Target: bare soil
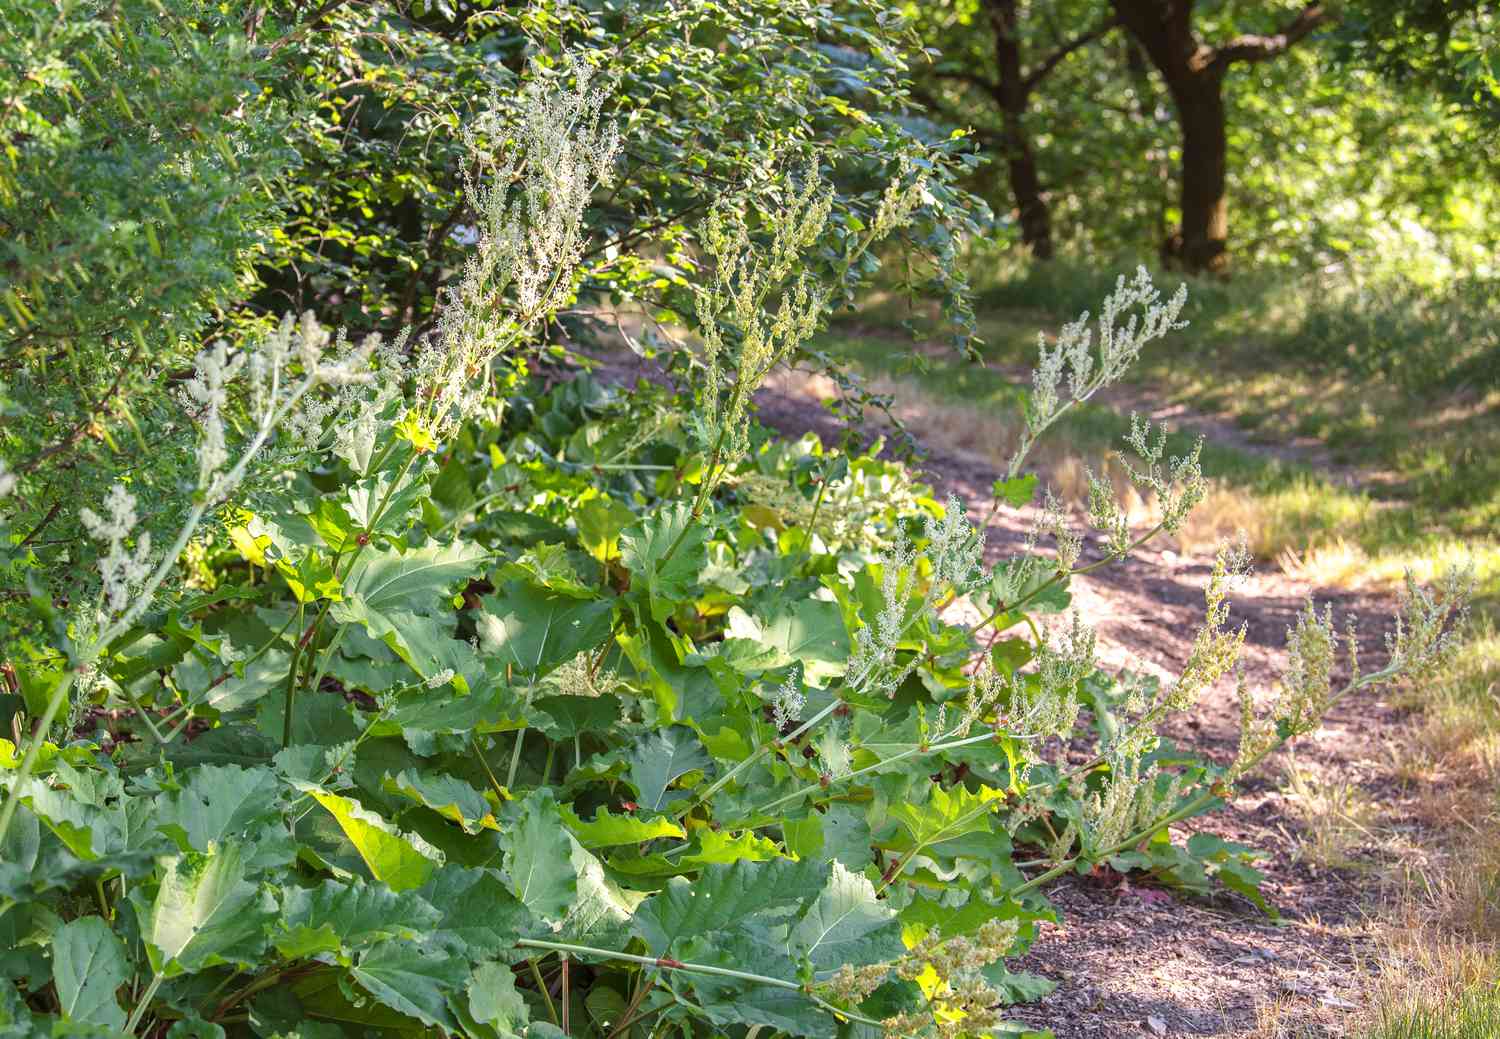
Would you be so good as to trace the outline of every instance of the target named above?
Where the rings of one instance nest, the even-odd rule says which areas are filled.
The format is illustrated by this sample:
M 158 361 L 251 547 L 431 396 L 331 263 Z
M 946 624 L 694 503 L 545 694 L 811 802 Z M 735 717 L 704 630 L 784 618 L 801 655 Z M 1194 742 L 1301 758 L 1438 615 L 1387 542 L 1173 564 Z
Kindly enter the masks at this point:
M 1274 762 L 1229 809 L 1192 825 L 1267 851 L 1265 894 L 1282 915 L 1274 922 L 1237 895 L 1193 903 L 1115 875 L 1064 878 L 1046 892 L 1058 910 L 1059 924 L 1045 924 L 1031 951 L 1013 966 L 1058 981 L 1056 992 L 1034 1004 L 1011 1008 L 1011 1019 L 1053 1031 L 1059 1039 L 1271 1035 L 1258 1022 L 1273 1008 L 1280 1023 L 1296 1023 L 1299 1036 L 1343 1036 L 1343 1023 L 1361 1001 L 1362 966 L 1376 953 L 1374 882 L 1368 871 L 1322 869 L 1298 853 L 1304 824 L 1280 789 L 1281 777 Z M 1098 632 L 1105 665 L 1169 675 L 1186 660 L 1198 625 L 1212 560 L 1149 544 L 1130 558 L 1073 581 L 1073 606 Z M 1360 632 L 1361 660 L 1378 666 L 1395 600 L 1388 590 L 1311 587 L 1267 566 L 1251 576 L 1235 597 L 1235 616 L 1247 629 L 1242 665 L 1252 685 L 1273 686 L 1284 660 L 1286 631 L 1309 599 L 1332 604 L 1341 628 L 1351 618 Z M 1322 729 L 1296 746 L 1296 766 L 1319 780 L 1352 782 L 1398 800 L 1383 750 L 1401 716 L 1377 691 L 1351 697 L 1336 707 Z M 989 507 L 991 485 L 1001 474 L 989 459 L 914 431 L 927 454 L 920 466 L 938 494 L 954 493 L 969 504 L 976 522 Z M 831 444 L 843 431 L 821 402 L 817 381 L 799 383 L 794 376 L 760 392 L 756 399 L 760 421 L 792 437 L 812 431 Z M 1196 711 L 1166 727 L 1176 742 L 1227 763 L 1238 742 L 1238 705 L 1227 681 L 1206 695 Z M 1117 392 L 1107 403 L 1215 437 L 1234 427 L 1220 419 L 1153 402 L 1136 389 Z M 1033 519 L 1029 510 L 1003 510 L 987 529 L 989 556 L 1002 558 L 1018 549 Z M 643 363 L 629 356 L 605 360 L 601 377 L 622 383 L 653 376 Z M 1318 467 L 1327 457 L 1311 446 L 1293 460 Z M 1300 447 L 1276 448 L 1284 456 Z

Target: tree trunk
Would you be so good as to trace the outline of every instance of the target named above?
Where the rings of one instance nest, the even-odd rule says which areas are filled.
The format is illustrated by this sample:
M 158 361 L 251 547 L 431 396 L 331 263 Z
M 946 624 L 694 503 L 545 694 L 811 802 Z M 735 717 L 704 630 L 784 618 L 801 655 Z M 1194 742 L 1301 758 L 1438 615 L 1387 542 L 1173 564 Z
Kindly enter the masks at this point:
M 1178 112 L 1182 136 L 1180 203 L 1180 228 L 1175 245 L 1176 258 L 1189 272 L 1222 271 L 1227 265 L 1228 218 L 1226 193 L 1227 175 L 1227 140 L 1226 115 L 1222 91 L 1222 75 L 1210 68 L 1169 84 Z
M 1048 260 L 1054 255 L 1050 212 L 1042 187 L 1035 156 L 1024 120 L 1030 92 L 1024 76 L 1017 32 L 1017 0 L 989 0 L 987 5 L 994 36 L 999 78 L 993 95 L 1002 115 L 1003 139 L 1010 188 L 1016 207 L 1023 242 L 1037 259 Z

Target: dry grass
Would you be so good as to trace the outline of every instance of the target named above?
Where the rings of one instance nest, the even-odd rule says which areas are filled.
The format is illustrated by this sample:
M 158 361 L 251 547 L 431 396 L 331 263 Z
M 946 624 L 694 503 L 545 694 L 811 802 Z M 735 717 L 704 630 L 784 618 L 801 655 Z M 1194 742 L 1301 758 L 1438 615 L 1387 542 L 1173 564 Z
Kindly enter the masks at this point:
M 1377 809 L 1373 800 L 1358 784 L 1345 780 L 1324 778 L 1298 766 L 1293 756 L 1286 760 L 1283 795 L 1291 811 L 1303 825 L 1303 832 L 1297 836 L 1293 859 L 1310 862 L 1324 869 L 1344 869 L 1363 868 L 1366 864 L 1353 852 L 1376 841 Z

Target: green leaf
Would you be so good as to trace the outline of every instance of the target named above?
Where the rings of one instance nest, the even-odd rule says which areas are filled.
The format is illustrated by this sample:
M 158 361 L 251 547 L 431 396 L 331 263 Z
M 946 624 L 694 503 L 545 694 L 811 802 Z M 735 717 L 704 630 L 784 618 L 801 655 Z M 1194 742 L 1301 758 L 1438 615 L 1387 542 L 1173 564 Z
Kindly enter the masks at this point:
M 644 819 L 631 815 L 613 816 L 607 807 L 601 807 L 591 821 L 584 821 L 576 813 L 571 805 L 563 805 L 560 809 L 563 822 L 582 846 L 589 849 L 642 843 L 658 838 L 684 838 L 687 832 L 667 815 Z
M 355 982 L 386 1006 L 431 1026 L 453 1029 L 454 1023 L 447 1006 L 448 994 L 464 991 L 470 978 L 463 958 L 422 946 L 412 941 L 398 939 L 378 943 L 363 952 L 349 973 Z
M 364 808 L 355 800 L 312 787 L 310 795 L 331 814 L 375 878 L 398 892 L 422 887 L 442 860 L 442 854 L 416 834 L 405 834 L 374 812 Z
M 487 869 L 469 869 L 449 864 L 437 872 L 418 894 L 443 914 L 436 933 L 460 944 L 471 961 L 498 957 L 514 948 L 517 939 L 536 934 L 542 926 L 514 896 L 496 871 Z
M 635 514 L 623 504 L 605 496 L 595 496 L 582 501 L 572 515 L 578 531 L 579 542 L 598 562 L 605 563 L 619 555 L 620 533 L 637 519 Z
M 1034 500 L 1039 480 L 1035 473 L 1026 473 L 1006 480 L 996 480 L 992 488 L 992 492 L 996 498 L 1001 499 L 1014 508 L 1023 508 Z
M 156 811 L 156 826 L 176 842 L 180 850 L 207 852 L 214 843 L 234 842 L 248 846 L 262 838 L 289 837 L 280 816 L 281 781 L 271 770 L 261 767 L 245 769 L 234 765 L 202 765 L 190 770 L 182 789 L 159 799 Z M 252 854 L 258 865 L 262 857 Z
M 95 1025 L 117 1030 L 122 1030 L 127 1018 L 116 999 L 116 990 L 127 981 L 131 974 L 123 945 L 104 919 L 98 916 L 88 916 L 68 922 L 54 932 L 52 942 L 53 974 L 60 1010 L 64 1020 Z
M 481 650 L 508 664 L 522 674 L 539 678 L 584 650 L 596 647 L 609 635 L 613 605 L 609 600 L 583 600 L 550 592 L 523 582 L 511 581 L 494 594 L 482 598 L 484 611 L 475 619 Z
M 339 623 L 362 623 L 373 637 L 380 638 L 399 629 L 391 615 L 405 613 L 422 615 L 433 611 L 456 582 L 476 576 L 489 554 L 477 546 L 456 542 L 445 546 L 429 546 L 402 552 L 391 549 L 366 549 L 342 584 L 344 600 L 333 604 L 329 614 Z
M 666 955 L 676 939 L 732 929 L 751 917 L 799 907 L 818 894 L 827 875 L 825 869 L 811 862 L 780 859 L 764 863 L 740 861 L 727 866 L 711 865 L 704 868 L 695 881 L 674 877 L 665 889 L 642 904 L 634 919 L 634 926 L 654 955 Z
M 415 894 L 397 892 L 382 884 L 369 884 L 357 878 L 351 882 L 325 880 L 319 887 L 310 889 L 293 887 L 283 888 L 281 921 L 273 943 L 286 958 L 310 958 L 320 952 L 336 953 L 352 951 L 377 942 L 395 938 L 418 939 L 431 934 L 441 918 L 441 913 Z
M 486 799 L 478 790 L 464 780 L 445 773 L 408 770 L 403 770 L 394 777 L 387 775 L 382 784 L 383 789 L 403 796 L 436 812 L 444 818 L 457 823 L 469 834 L 476 834 L 482 829 L 499 829 Z
M 667 805 L 681 799 L 684 795 L 666 796 L 669 785 L 688 772 L 709 770 L 712 762 L 693 731 L 685 726 L 671 726 L 640 740 L 632 754 L 629 781 L 636 790 L 641 807 L 660 812 Z
M 477 1022 L 491 1026 L 503 1035 L 518 1034 L 529 1021 L 529 1013 L 526 1003 L 517 990 L 511 970 L 502 964 L 486 963 L 475 969 L 470 978 L 467 990 L 469 1012 Z
M 850 641 L 839 606 L 833 602 L 809 599 L 777 610 L 764 619 L 756 619 L 735 608 L 730 611 L 724 652 L 731 665 L 742 671 L 759 671 L 787 666 L 795 661 L 802 663 L 805 680 L 819 688 L 844 673 L 851 653 Z
M 266 931 L 277 910 L 273 897 L 246 879 L 242 848 L 236 844 L 224 844 L 206 853 L 193 852 L 162 860 L 163 875 L 153 905 L 147 910 L 138 902 L 136 907 L 146 921 L 142 934 L 153 970 L 167 978 L 225 963 L 251 968 L 266 945 Z
M 697 576 L 707 562 L 705 543 L 708 531 L 692 514 L 687 502 L 679 502 L 630 527 L 620 538 L 621 561 L 632 574 L 633 587 L 642 587 L 649 599 L 652 616 L 663 623 L 674 611 L 676 605 L 688 598 Z
M 1005 798 L 1004 792 L 983 786 L 977 794 L 960 785 L 949 789 L 933 784 L 926 804 L 916 805 L 904 801 L 890 805 L 889 815 L 905 827 L 919 847 L 977 832 L 990 832 L 990 814 Z
M 554 922 L 564 918 L 577 893 L 577 875 L 572 862 L 572 843 L 550 791 L 536 790 L 521 803 L 518 819 L 503 833 L 502 840 L 512 893 L 531 911 L 545 921 Z
M 727 864 L 742 860 L 762 862 L 785 857 L 775 842 L 758 835 L 752 830 L 747 829 L 734 834 L 728 831 L 717 831 L 705 828 L 696 833 L 696 847 L 679 860 L 681 867 L 686 870 L 710 864 Z
M 890 907 L 876 898 L 873 884 L 862 874 L 851 872 L 834 862 L 828 882 L 823 891 L 793 928 L 788 940 L 789 947 L 807 958 L 818 971 L 831 971 L 843 964 L 859 965 L 894 960 L 905 951 L 899 922 Z

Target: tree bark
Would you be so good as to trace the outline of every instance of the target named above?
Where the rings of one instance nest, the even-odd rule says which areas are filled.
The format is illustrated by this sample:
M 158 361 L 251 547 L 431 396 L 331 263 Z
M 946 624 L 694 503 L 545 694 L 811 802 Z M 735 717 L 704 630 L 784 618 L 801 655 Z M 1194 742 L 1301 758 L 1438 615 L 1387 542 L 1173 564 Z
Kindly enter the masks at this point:
M 1002 116 L 1002 136 L 1009 182 L 1016 208 L 1023 242 L 1037 260 L 1048 260 L 1054 255 L 1050 210 L 1043 192 L 1035 154 L 1024 122 L 1030 91 L 1023 71 L 1019 42 L 1017 35 L 1017 0 L 987 0 L 986 6 L 994 36 L 998 75 L 992 94 Z
M 1175 259 L 1192 272 L 1216 272 L 1225 269 L 1228 260 L 1227 155 L 1227 128 L 1221 76 L 1207 70 L 1170 89 L 1179 115 L 1182 140 L 1179 231 L 1174 242 Z
M 1111 0 L 1120 21 L 1140 45 L 1165 82 L 1178 114 L 1182 143 L 1179 231 L 1163 245 L 1163 258 L 1177 262 L 1191 272 L 1220 272 L 1228 266 L 1227 130 L 1223 88 L 1224 75 L 1233 63 L 1266 61 L 1285 52 L 1329 18 L 1320 2 L 1307 3 L 1278 34 L 1268 35 L 1240 35 L 1215 48 L 1199 40 L 1192 27 L 1192 0 Z

